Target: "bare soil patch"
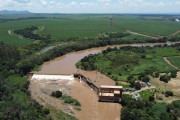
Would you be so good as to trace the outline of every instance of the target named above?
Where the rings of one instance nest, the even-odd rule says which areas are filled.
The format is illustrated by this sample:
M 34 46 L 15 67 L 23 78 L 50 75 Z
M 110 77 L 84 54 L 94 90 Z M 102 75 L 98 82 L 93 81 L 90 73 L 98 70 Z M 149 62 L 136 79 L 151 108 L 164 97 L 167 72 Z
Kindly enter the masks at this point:
M 159 80 L 159 78 L 152 78 L 151 81 L 152 85 L 157 86 L 155 87 L 159 90 L 167 91 L 165 90 L 170 90 L 174 92 L 175 97 L 179 97 L 177 98 L 180 99 L 180 72 L 177 73 L 177 78 L 173 78 L 167 83 L 165 83 Z

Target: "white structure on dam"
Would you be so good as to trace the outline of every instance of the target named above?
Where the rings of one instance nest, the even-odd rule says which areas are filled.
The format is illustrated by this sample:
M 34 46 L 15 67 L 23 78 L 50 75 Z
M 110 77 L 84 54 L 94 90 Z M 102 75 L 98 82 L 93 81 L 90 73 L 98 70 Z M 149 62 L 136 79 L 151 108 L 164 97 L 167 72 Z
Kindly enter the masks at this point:
M 74 80 L 74 75 L 49 75 L 37 74 L 33 74 L 31 81 L 32 80 Z

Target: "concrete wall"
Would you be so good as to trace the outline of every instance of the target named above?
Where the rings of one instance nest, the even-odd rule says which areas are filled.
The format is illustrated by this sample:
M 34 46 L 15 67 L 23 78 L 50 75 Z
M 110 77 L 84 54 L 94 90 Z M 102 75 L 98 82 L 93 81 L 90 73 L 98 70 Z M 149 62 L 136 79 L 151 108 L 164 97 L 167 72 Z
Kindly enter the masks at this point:
M 37 74 L 33 74 L 31 81 L 32 80 L 74 80 L 74 75 L 47 75 Z
M 91 81 L 81 74 L 74 74 L 74 77 L 78 78 L 83 81 L 89 86 L 98 94 L 99 92 L 99 88 L 95 85 L 92 83 L 91 82 Z

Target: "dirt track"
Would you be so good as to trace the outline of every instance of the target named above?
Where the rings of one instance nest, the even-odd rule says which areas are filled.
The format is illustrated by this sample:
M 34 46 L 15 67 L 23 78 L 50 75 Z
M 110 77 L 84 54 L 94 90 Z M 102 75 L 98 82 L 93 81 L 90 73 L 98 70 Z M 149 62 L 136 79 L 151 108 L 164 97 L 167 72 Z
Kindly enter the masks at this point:
M 170 36 L 174 36 L 180 33 L 180 30 L 177 31 Z
M 143 34 L 131 31 L 132 30 L 127 30 L 125 31 L 131 34 L 138 35 L 151 38 L 154 39 L 158 39 L 158 37 L 155 37 Z
M 167 63 L 173 67 L 178 70 L 180 70 L 179 68 L 174 65 L 169 61 L 167 57 L 163 57 L 163 60 Z

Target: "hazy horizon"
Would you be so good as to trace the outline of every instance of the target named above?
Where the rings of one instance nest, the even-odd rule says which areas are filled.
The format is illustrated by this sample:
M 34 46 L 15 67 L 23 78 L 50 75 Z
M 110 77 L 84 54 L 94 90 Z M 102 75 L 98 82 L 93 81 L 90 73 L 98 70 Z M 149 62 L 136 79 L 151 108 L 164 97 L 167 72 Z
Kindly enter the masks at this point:
M 40 1 L 34 0 L 9 0 L 3 1 L 5 0 L 0 0 L 0 11 L 5 10 L 16 10 L 18 11 L 27 10 L 34 13 L 57 13 L 72 14 L 70 13 L 77 14 L 75 13 L 80 14 L 108 14 L 179 14 L 180 12 L 180 0 L 85 0 L 87 1 L 79 0 L 38 0 Z

